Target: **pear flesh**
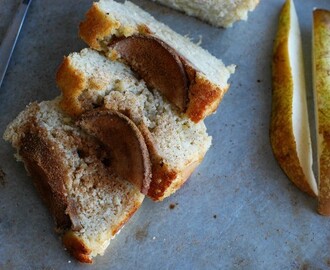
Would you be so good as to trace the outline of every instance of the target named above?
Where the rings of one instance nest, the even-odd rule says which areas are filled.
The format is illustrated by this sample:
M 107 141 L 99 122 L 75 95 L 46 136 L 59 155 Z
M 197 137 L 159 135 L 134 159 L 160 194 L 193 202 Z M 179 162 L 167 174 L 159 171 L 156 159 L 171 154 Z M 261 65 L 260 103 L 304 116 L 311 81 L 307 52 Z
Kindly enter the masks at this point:
M 115 172 L 122 177 L 138 187 L 143 194 L 147 194 L 151 180 L 151 162 L 145 141 L 140 131 L 133 121 L 121 113 L 116 111 L 95 109 L 85 113 L 78 119 L 77 124 L 79 126 L 87 133 L 98 139 L 109 152 L 109 163 Z
M 183 113 L 187 108 L 189 83 L 189 79 L 184 66 L 178 54 L 164 42 L 154 37 L 138 35 L 127 37 L 114 39 L 108 46 L 117 52 L 123 60 L 137 73 L 142 77 L 148 86 L 157 89 L 173 104 L 179 108 Z

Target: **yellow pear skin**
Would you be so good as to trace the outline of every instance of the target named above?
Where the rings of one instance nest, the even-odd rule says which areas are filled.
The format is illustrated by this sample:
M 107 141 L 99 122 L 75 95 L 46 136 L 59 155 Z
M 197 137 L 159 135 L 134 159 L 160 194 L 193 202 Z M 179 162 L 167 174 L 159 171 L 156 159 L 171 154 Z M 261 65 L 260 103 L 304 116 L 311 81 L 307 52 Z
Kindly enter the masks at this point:
M 317 130 L 318 162 L 319 193 L 318 204 L 318 212 L 323 215 L 330 216 L 330 11 L 318 9 L 313 11 L 313 57 L 314 79 L 314 91 L 315 111 Z

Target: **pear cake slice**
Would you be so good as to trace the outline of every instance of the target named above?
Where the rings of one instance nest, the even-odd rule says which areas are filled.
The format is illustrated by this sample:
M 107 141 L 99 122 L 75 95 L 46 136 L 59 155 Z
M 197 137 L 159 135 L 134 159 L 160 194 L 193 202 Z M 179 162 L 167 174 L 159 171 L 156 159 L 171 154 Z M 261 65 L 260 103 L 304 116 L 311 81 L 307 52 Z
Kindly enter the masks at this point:
M 157 89 L 161 93 L 182 112 L 186 114 L 192 121 L 199 122 L 209 115 L 215 112 L 219 104 L 229 87 L 228 80 L 235 67 L 232 65 L 227 67 L 218 59 L 185 37 L 175 32 L 167 26 L 159 22 L 149 14 L 130 2 L 119 3 L 111 0 L 102 0 L 94 3 L 87 13 L 84 21 L 80 23 L 79 32 L 80 37 L 93 49 L 103 52 L 112 60 L 122 61 L 129 65 L 146 83 L 149 88 Z
M 59 98 L 51 101 L 30 104 L 7 128 L 4 135 L 4 139 L 10 142 L 17 151 L 17 160 L 23 162 L 39 194 L 51 213 L 56 223 L 56 231 L 61 234 L 63 243 L 66 249 L 80 262 L 91 263 L 94 257 L 103 254 L 110 242 L 129 219 L 139 208 L 143 201 L 144 197 L 139 188 L 112 171 L 111 159 L 107 150 L 96 138 L 87 134 L 81 129 L 75 125 L 75 121 L 62 111 L 59 106 Z
M 79 53 L 72 53 L 65 58 L 58 70 L 56 80 L 62 94 L 60 105 L 63 110 L 71 116 L 79 116 L 97 107 L 122 113 L 132 120 L 142 133 L 149 152 L 152 166 L 152 178 L 147 196 L 158 202 L 169 196 L 181 187 L 196 167 L 200 164 L 211 144 L 211 138 L 207 133 L 204 122 L 195 123 L 181 113 L 157 91 L 150 91 L 143 80 L 138 79 L 128 66 L 118 61 L 112 61 L 93 49 L 84 49 Z
M 253 11 L 259 3 L 259 0 L 238 0 L 234 1 L 228 0 L 203 0 L 205 1 L 197 0 L 152 0 L 154 1 L 183 12 L 190 16 L 194 16 L 215 26 L 220 27 L 231 27 L 234 22 L 241 20 L 247 20 L 249 11 Z
M 315 112 L 316 119 L 318 159 L 319 196 L 318 199 L 318 212 L 323 215 L 330 215 L 330 11 L 318 9 L 313 11 L 313 54 L 314 90 Z
M 270 136 L 273 152 L 279 164 L 288 177 L 298 188 L 312 196 L 318 195 L 317 185 L 312 168 L 312 154 L 306 95 L 305 77 L 304 72 L 302 46 L 299 24 L 293 1 L 287 0 L 282 9 L 279 21 L 279 26 L 274 46 L 272 69 L 273 86 L 272 99 L 272 110 L 270 132 Z

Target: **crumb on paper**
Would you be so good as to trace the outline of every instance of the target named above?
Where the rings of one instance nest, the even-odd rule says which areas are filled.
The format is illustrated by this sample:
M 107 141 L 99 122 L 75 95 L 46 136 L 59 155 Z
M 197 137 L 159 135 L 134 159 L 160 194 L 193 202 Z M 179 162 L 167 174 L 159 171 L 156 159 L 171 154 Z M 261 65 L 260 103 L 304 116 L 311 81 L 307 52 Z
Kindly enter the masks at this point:
M 200 46 L 202 43 L 203 36 L 202 35 L 198 35 L 198 41 L 195 43 L 193 38 L 191 36 L 190 38 L 190 33 L 187 33 L 187 34 L 183 36 L 186 38 L 193 43 L 194 43 L 198 46 Z
M 175 208 L 178 204 L 179 203 L 172 203 L 169 205 L 169 209 L 171 209 L 171 210 Z
M 200 46 L 202 43 L 203 36 L 201 35 L 199 35 L 199 39 L 196 44 L 196 45 Z
M 191 41 L 192 39 L 190 37 L 190 33 L 187 33 L 187 34 L 183 36 Z

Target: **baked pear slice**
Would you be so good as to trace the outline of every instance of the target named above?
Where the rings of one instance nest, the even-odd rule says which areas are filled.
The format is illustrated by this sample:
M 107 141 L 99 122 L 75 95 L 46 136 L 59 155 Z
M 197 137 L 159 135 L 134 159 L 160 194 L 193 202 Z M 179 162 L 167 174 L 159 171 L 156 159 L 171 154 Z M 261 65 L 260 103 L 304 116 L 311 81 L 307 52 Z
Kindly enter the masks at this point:
M 117 174 L 137 186 L 143 194 L 147 194 L 151 180 L 151 162 L 145 141 L 141 133 L 135 124 L 127 117 L 123 114 L 115 111 L 107 110 L 101 110 L 95 109 L 81 115 L 77 122 L 78 125 L 85 131 L 96 138 L 108 149 L 110 156 L 109 164 Z
M 114 56 L 118 55 L 127 64 L 140 76 L 141 76 L 149 87 L 155 88 L 163 94 L 166 98 L 183 112 L 186 111 L 188 99 L 188 78 L 184 66 L 176 52 L 164 42 L 152 36 L 135 35 L 127 37 L 113 39 L 108 46 Z
M 317 144 L 319 192 L 318 203 L 318 212 L 323 215 L 330 215 L 330 11 L 318 9 L 313 11 L 313 66 L 315 113 L 316 120 L 317 138 L 316 137 Z
M 270 136 L 273 152 L 279 164 L 288 177 L 298 188 L 312 196 L 318 195 L 317 185 L 312 168 L 312 153 L 308 115 L 305 80 L 303 61 L 302 45 L 299 24 L 293 1 L 287 0 L 284 5 L 280 14 L 278 31 L 275 41 L 273 54 L 272 69 L 273 90 L 272 93 L 272 108 L 270 132 Z

